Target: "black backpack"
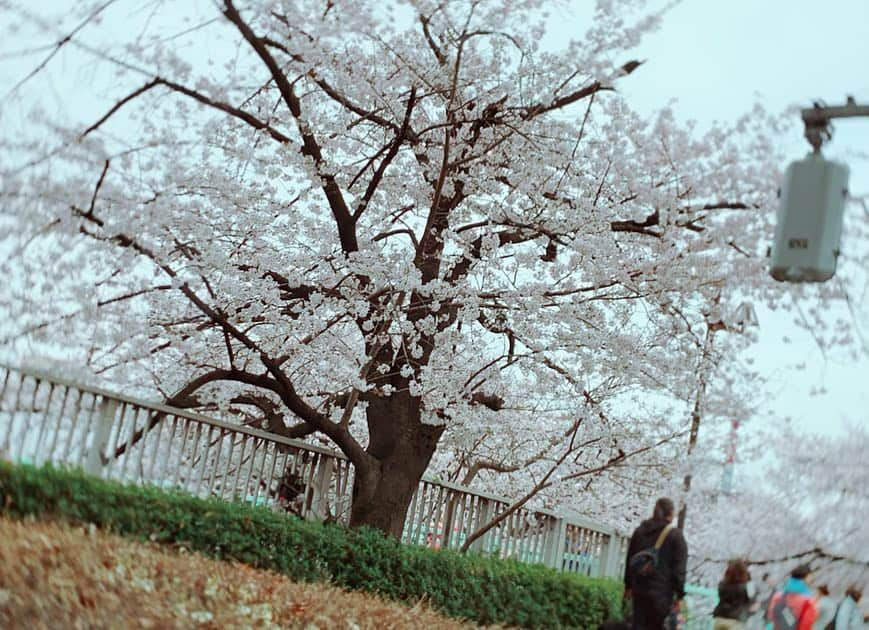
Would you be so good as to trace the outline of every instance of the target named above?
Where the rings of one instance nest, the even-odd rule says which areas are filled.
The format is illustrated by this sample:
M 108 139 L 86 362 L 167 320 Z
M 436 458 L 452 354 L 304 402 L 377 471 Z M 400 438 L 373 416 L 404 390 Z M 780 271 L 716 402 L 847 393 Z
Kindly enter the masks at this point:
M 659 557 L 659 552 L 668 534 L 673 528 L 673 524 L 668 524 L 660 533 L 653 547 L 649 547 L 638 552 L 631 556 L 628 561 L 629 571 L 633 581 L 642 581 L 647 580 L 658 573 Z

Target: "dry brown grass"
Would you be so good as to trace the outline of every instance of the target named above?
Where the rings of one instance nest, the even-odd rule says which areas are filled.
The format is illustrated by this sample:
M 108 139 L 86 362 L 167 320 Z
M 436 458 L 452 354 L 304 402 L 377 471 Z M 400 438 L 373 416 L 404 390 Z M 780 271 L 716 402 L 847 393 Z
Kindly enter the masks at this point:
M 314 629 L 410 628 L 445 629 L 473 627 L 439 615 L 422 605 L 409 608 L 368 595 L 343 591 L 330 586 L 295 583 L 283 575 L 254 569 L 248 565 L 210 560 L 200 555 L 149 544 L 141 544 L 95 530 L 56 523 L 0 519 L 0 628 L 54 629 L 139 628 L 167 629 L 172 628 L 297 628 Z

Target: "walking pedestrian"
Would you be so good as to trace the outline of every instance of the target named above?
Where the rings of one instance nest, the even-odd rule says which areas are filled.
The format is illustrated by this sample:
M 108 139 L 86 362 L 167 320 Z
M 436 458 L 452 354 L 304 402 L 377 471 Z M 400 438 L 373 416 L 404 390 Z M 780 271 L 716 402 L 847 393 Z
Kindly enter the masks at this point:
M 802 564 L 792 570 L 789 578 L 780 592 L 774 594 L 770 601 L 767 613 L 767 621 L 771 622 L 773 630 L 811 630 L 818 615 L 818 609 L 810 587 L 809 582 L 812 570 L 808 565 Z
M 752 606 L 756 597 L 756 593 L 751 581 L 746 563 L 741 560 L 733 560 L 728 563 L 723 580 L 718 585 L 719 602 L 713 612 L 714 622 L 714 630 L 744 630 L 746 622 L 750 615 Z
M 845 596 L 839 605 L 835 620 L 835 630 L 863 630 L 863 616 L 859 608 L 858 604 L 862 596 L 862 588 L 859 588 L 855 585 L 851 585 L 846 591 Z
M 827 630 L 828 626 L 834 627 L 833 625 L 837 610 L 837 603 L 831 595 L 827 585 L 820 585 L 817 590 L 818 592 L 818 617 L 813 626 L 813 630 Z
M 674 616 L 681 609 L 684 596 L 687 556 L 687 545 L 681 531 L 674 526 L 675 510 L 673 501 L 668 498 L 659 498 L 655 505 L 652 517 L 642 522 L 632 535 L 628 549 L 625 573 L 625 597 L 632 600 L 633 615 L 632 626 L 633 630 L 662 630 L 669 617 Z

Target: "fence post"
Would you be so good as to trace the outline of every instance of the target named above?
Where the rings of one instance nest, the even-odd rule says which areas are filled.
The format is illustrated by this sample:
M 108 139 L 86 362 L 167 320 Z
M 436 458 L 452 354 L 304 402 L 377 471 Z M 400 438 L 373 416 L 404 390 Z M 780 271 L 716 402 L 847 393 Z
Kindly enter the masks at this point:
M 609 537 L 607 548 L 605 565 L 603 568 L 602 576 L 605 577 L 619 578 L 618 571 L 620 565 L 621 547 L 622 538 L 614 532 Z
M 103 451 L 108 441 L 115 415 L 118 405 L 118 401 L 110 398 L 103 398 L 100 404 L 100 411 L 92 442 L 87 455 L 87 459 L 85 463 L 85 471 L 90 475 L 100 476 L 103 468 L 105 456 Z
M 559 571 L 563 569 L 563 559 L 567 530 L 567 524 L 564 518 L 555 518 L 551 524 L 546 546 L 544 561 L 546 565 Z
M 333 473 L 335 466 L 335 459 L 331 457 L 325 457 L 321 456 L 319 459 L 319 464 L 315 478 L 313 482 L 311 508 L 307 516 L 308 520 L 324 520 L 327 516 L 329 505 L 329 491 Z
M 456 504 L 458 496 L 455 491 L 450 490 L 446 500 L 446 505 L 442 520 L 443 525 L 441 535 L 442 533 L 441 546 L 448 550 L 453 529 L 456 509 Z
M 475 523 L 474 530 L 478 529 L 490 521 L 494 516 L 494 502 L 489 499 L 482 499 Z M 489 530 L 470 545 L 469 549 L 476 552 L 486 552 L 485 544 L 489 539 L 493 530 Z

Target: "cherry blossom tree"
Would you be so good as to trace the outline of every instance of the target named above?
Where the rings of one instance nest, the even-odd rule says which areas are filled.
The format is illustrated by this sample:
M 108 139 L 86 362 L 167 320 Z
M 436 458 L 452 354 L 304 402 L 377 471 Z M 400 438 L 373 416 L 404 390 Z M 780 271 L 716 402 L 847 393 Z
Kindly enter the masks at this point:
M 648 389 L 642 397 L 627 395 L 612 380 L 593 391 L 593 400 L 576 405 L 575 416 L 583 421 L 567 429 L 573 446 L 569 453 L 563 433 L 549 435 L 530 426 L 516 432 L 523 419 L 516 417 L 513 431 L 498 433 L 490 429 L 463 440 L 455 440 L 452 427 L 448 428 L 430 468 L 445 479 L 512 497 L 525 497 L 530 488 L 537 490 L 530 502 L 546 509 L 596 518 L 627 534 L 650 514 L 651 507 L 659 496 L 671 496 L 684 506 L 703 511 L 711 494 L 720 494 L 732 440 L 737 437 L 740 458 L 749 461 L 763 454 L 768 433 L 755 419 L 759 414 L 757 389 L 760 375 L 740 358 L 740 352 L 756 338 L 752 314 L 743 307 L 722 314 L 713 302 L 697 309 L 706 314 L 692 323 L 694 337 L 691 378 L 674 380 L 681 388 L 652 401 Z M 733 420 L 740 421 L 740 430 L 733 436 Z M 697 480 L 685 489 L 685 475 Z M 597 414 L 588 424 L 589 407 Z M 693 518 L 687 532 L 694 535 Z
M 841 434 L 806 434 L 780 422 L 768 430 L 761 441 L 766 445 L 764 458 L 748 471 L 732 493 L 721 493 L 710 487 L 698 501 L 698 508 L 689 517 L 689 524 L 694 532 L 691 568 L 696 578 L 714 584 L 720 577 L 727 560 L 734 557 L 745 557 L 755 568 L 754 573 L 766 572 L 782 578 L 798 563 L 809 563 L 817 569 L 816 583 L 826 583 L 842 592 L 851 583 L 863 583 L 869 575 L 869 556 L 866 552 L 869 529 L 865 522 L 869 499 L 865 453 L 869 443 L 869 433 L 864 426 L 849 424 Z
M 544 48 L 546 1 L 257 2 L 250 6 L 225 0 L 201 9 L 194 25 L 175 25 L 160 2 L 143 26 L 106 33 L 97 22 L 117 7 L 111 2 L 77 7 L 75 31 L 65 31 L 25 81 L 38 82 L 63 47 L 72 47 L 112 70 L 112 83 L 93 96 L 91 119 L 66 126 L 37 110 L 27 122 L 29 133 L 2 140 L 2 220 L 12 226 L 3 244 L 18 282 L 3 296 L 4 315 L 17 326 L 8 339 L 65 340 L 97 374 L 135 388 L 160 390 L 170 405 L 239 413 L 265 429 L 290 437 L 321 436 L 345 453 L 356 469 L 350 525 L 370 525 L 399 536 L 412 493 L 440 447 L 434 469 L 468 482 L 483 471 L 524 470 L 523 482 L 554 461 L 571 439 L 581 446 L 558 473 L 565 478 L 637 452 L 650 467 L 678 460 L 678 449 L 656 460 L 648 448 L 684 435 L 690 418 L 679 407 L 695 393 L 705 327 L 754 290 L 760 276 L 777 156 L 765 139 L 768 120 L 762 111 L 750 112 L 733 127 L 715 126 L 702 134 L 677 124 L 669 110 L 645 120 L 630 109 L 616 87 L 643 66 L 629 52 L 660 22 L 662 11 L 644 2 L 599 0 L 588 32 L 559 52 Z M 51 33 L 52 22 L 18 6 L 14 15 Z M 6 96 L 24 103 L 25 83 Z

